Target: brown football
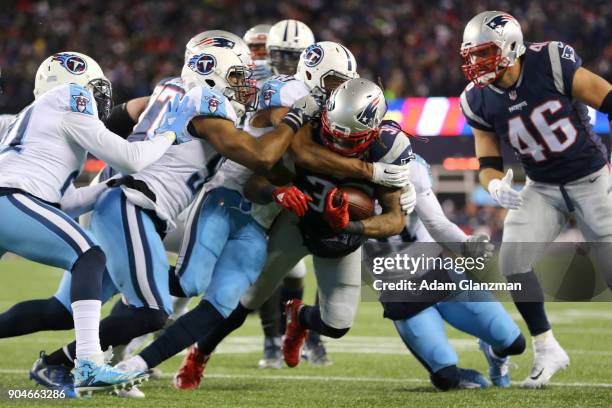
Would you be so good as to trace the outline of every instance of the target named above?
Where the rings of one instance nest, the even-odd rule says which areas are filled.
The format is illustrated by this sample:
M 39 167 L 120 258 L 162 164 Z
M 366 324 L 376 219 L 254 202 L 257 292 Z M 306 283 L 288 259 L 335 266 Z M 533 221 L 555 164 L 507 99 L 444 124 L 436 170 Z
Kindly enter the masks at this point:
M 350 220 L 354 221 L 366 219 L 374 215 L 375 209 L 374 199 L 367 194 L 367 193 L 360 189 L 355 187 L 342 187 L 336 193 L 333 202 L 335 206 L 340 204 L 341 196 L 342 192 L 346 192 L 348 196 Z

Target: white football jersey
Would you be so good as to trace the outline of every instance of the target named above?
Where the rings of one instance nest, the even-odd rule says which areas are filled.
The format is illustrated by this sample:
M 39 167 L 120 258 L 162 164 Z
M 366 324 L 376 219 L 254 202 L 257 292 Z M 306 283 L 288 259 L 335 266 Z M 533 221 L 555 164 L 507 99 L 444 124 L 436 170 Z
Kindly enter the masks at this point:
M 121 185 L 121 187 L 129 200 L 140 207 L 154 210 L 159 217 L 167 222 L 172 229 L 175 225 L 173 220 L 191 203 L 202 184 L 215 173 L 217 166 L 220 162 L 221 156 L 208 141 L 195 138 L 188 142 L 171 146 L 163 157 L 151 166 L 132 176 L 136 179 L 144 181 L 155 196 L 155 202 L 146 197 L 142 192 Z M 237 120 L 236 114 L 228 99 L 220 93 L 210 88 L 197 87 L 188 92 L 186 96 L 196 108 L 196 116 L 205 116 L 229 119 L 236 126 Z
M 160 158 L 171 144 L 170 140 L 165 137 L 158 137 L 147 142 L 130 143 L 109 131 L 98 118 L 97 109 L 93 96 L 86 88 L 73 84 L 65 84 L 46 92 L 23 110 L 2 136 L 0 158 L 0 186 L 20 189 L 48 202 L 59 203 L 64 193 L 81 171 L 89 152 L 123 173 L 129 174 L 140 170 Z
M 262 84 L 259 96 L 259 110 L 271 109 L 281 107 L 291 107 L 295 101 L 309 93 L 307 85 L 291 76 L 279 75 L 270 78 Z M 206 185 L 206 191 L 222 186 L 237 191 L 242 194 L 244 185 L 252 174 L 251 170 L 231 160 L 225 160 L 215 175 Z M 254 218 L 265 228 L 269 227 L 281 208 L 274 203 L 263 206 L 254 203 L 252 213 Z M 260 128 L 253 127 L 250 122 L 251 116 L 249 116 L 242 129 L 255 137 L 259 137 L 272 130 L 274 127 Z

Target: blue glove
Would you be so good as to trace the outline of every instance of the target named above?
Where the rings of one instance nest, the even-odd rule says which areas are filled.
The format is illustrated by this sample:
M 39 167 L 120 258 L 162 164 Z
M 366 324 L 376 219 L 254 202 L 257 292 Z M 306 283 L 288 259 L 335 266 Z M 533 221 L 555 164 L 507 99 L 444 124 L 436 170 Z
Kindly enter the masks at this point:
M 195 106 L 190 106 L 189 98 L 185 96 L 181 100 L 179 95 L 177 94 L 172 101 L 169 102 L 167 106 L 167 110 L 162 119 L 161 123 L 155 131 L 156 136 L 167 132 L 172 132 L 176 135 L 175 144 L 180 144 L 192 140 L 192 138 L 188 133 L 184 131 L 189 121 L 195 116 Z

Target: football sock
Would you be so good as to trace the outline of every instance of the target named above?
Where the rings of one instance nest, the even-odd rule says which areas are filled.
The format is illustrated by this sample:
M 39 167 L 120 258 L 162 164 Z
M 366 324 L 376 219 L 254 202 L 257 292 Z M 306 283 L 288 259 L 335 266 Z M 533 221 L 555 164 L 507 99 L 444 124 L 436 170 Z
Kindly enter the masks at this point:
M 71 271 L 71 278 L 70 299 L 72 303 L 80 300 L 100 300 L 103 274 L 105 269 L 106 259 L 104 252 L 97 246 L 89 249 L 78 258 L 74 264 Z
M 178 319 L 171 325 L 150 345 L 143 350 L 140 355 L 150 369 L 152 368 L 183 350 L 215 328 L 215 326 L 223 322 L 224 318 L 209 301 L 203 300 L 193 309 Z
M 232 332 L 242 326 L 248 315 L 252 310 L 245 308 L 240 302 L 233 312 L 204 337 L 199 339 L 197 343 L 197 346 L 200 351 L 207 355 L 211 354 L 220 342 Z
M 281 322 L 281 312 L 278 306 L 280 301 L 280 289 L 276 289 L 270 298 L 263 304 L 259 310 L 262 328 L 266 337 L 277 337 L 281 336 L 280 328 Z
M 167 318 L 166 313 L 162 311 L 148 308 L 138 308 L 127 306 L 120 299 L 111 312 L 111 314 L 100 322 L 100 341 L 102 350 L 106 350 L 110 346 L 126 345 L 133 339 L 142 335 L 157 331 L 163 328 Z M 51 354 L 52 361 L 56 361 L 55 358 L 61 359 L 61 354 L 71 356 L 75 356 L 76 342 L 73 342 L 63 348 Z M 67 364 L 64 360 L 61 364 L 68 365 L 72 365 L 71 358 Z M 119 303 L 124 306 L 116 307 Z
M 101 300 L 79 300 L 72 303 L 73 316 L 76 341 L 76 357 L 79 359 L 85 358 L 90 359 L 101 356 L 102 352 L 99 339 L 99 330 L 101 310 Z
M 320 310 L 318 306 L 304 306 L 300 309 L 299 316 L 300 325 L 311 330 L 315 330 L 321 334 L 333 338 L 342 338 L 351 328 L 344 328 L 340 329 L 331 327 L 322 321 Z
M 46 330 L 67 330 L 73 328 L 73 321 L 72 316 L 62 303 L 54 297 L 46 299 L 32 300 L 17 303 L 8 310 L 0 315 L 0 338 L 12 337 L 36 332 Z
M 499 350 L 493 347 L 492 348 L 493 354 L 497 357 L 502 358 L 506 357 L 510 355 L 515 355 L 522 354 L 526 347 L 526 341 L 523 335 L 521 333 L 509 347 Z
M 456 365 L 452 365 L 443 368 L 435 372 L 430 374 L 430 379 L 433 385 L 437 388 L 443 391 L 458 387 L 460 380 L 459 373 L 458 369 Z
M 521 283 L 522 291 L 511 291 L 513 299 L 517 308 L 527 325 L 530 333 L 532 337 L 545 332 L 551 329 L 544 307 L 544 297 L 542 288 L 533 270 L 526 273 L 512 275 L 507 277 L 508 282 L 513 283 Z

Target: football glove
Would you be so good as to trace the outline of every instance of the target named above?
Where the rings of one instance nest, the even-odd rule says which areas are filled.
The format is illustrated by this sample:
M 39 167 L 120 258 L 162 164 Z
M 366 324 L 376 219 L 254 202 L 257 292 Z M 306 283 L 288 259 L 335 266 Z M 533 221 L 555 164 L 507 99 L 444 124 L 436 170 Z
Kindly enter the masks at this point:
M 371 181 L 377 184 L 394 188 L 400 188 L 405 186 L 409 183 L 410 175 L 409 164 L 399 165 L 390 164 L 378 162 L 373 162 L 373 172 Z
M 512 188 L 513 170 L 509 169 L 505 176 L 501 179 L 495 179 L 491 180 L 488 186 L 489 192 L 495 201 L 497 201 L 503 208 L 512 209 L 518 209 L 522 204 L 522 198 L 519 192 L 518 192 Z
M 282 207 L 291 211 L 300 217 L 304 216 L 308 208 L 308 202 L 313 200 L 310 196 L 304 193 L 294 186 L 288 187 L 278 187 L 273 190 L 272 196 L 275 202 Z
M 485 261 L 489 260 L 493 255 L 495 248 L 494 244 L 491 243 L 488 235 L 484 234 L 477 235 L 468 236 L 467 240 L 462 243 L 462 255 L 467 257 L 476 258 L 481 257 L 485 259 Z
M 174 144 L 180 144 L 192 140 L 192 137 L 188 133 L 184 131 L 188 123 L 193 117 L 195 113 L 195 106 L 190 106 L 190 101 L 188 97 L 183 97 L 182 101 L 177 93 L 172 101 L 169 102 L 167 106 L 167 111 L 163 117 L 159 127 L 155 131 L 155 135 L 159 135 L 170 132 L 174 133 L 175 137 Z
M 416 191 L 414 186 L 411 182 L 407 182 L 409 183 L 403 188 L 400 198 L 400 202 L 403 212 L 407 215 L 413 212 L 416 206 L 417 200 L 417 196 Z
M 342 193 L 340 204 L 338 206 L 334 206 L 333 202 L 336 194 L 338 192 L 338 188 L 332 188 L 326 196 L 324 218 L 334 231 L 339 232 L 346 228 L 350 220 L 348 208 L 349 204 L 348 199 L 348 194 L 345 192 Z

